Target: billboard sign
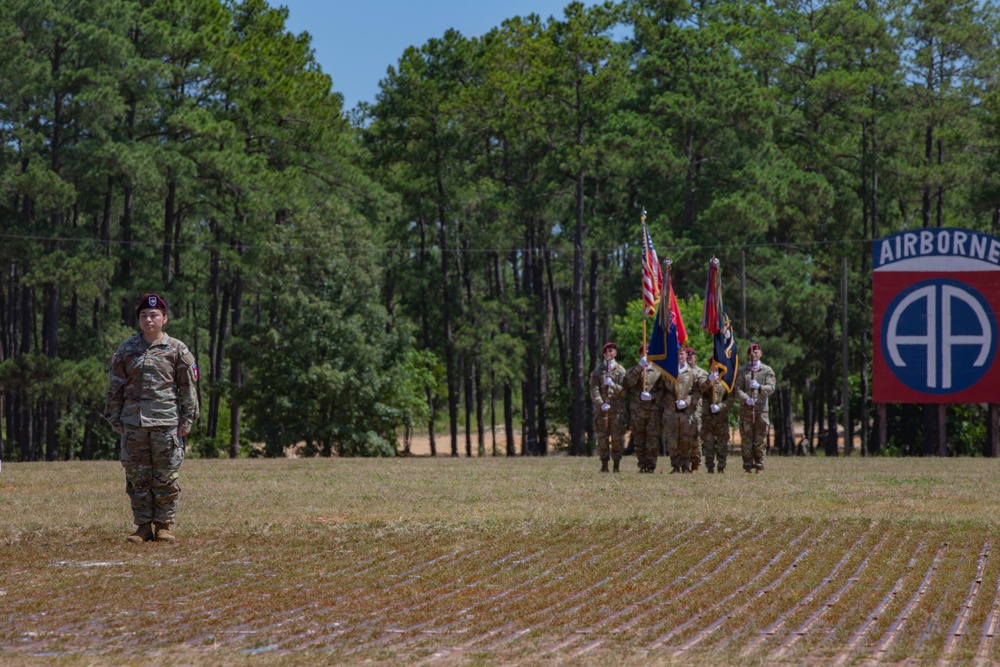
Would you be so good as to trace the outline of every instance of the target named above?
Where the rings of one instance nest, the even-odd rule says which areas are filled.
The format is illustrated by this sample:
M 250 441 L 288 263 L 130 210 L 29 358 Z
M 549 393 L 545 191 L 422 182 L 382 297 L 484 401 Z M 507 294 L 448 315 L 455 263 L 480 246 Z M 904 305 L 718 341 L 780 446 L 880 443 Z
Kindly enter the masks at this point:
M 873 400 L 877 403 L 1000 403 L 1000 360 L 997 355 L 1000 312 L 1000 238 L 960 228 L 933 228 L 902 232 L 873 242 Z

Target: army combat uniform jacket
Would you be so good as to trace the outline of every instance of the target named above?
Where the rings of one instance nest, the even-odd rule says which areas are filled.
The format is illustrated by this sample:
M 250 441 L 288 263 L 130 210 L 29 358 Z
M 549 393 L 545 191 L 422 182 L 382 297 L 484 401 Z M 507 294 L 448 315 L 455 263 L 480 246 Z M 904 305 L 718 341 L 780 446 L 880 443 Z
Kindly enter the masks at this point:
M 104 416 L 115 429 L 127 426 L 142 428 L 173 426 L 189 430 L 200 414 L 196 391 L 197 367 L 194 357 L 184 343 L 164 333 L 160 341 L 150 346 L 139 333 L 127 339 L 120 345 L 112 360 L 109 376 L 109 387 L 106 397 Z

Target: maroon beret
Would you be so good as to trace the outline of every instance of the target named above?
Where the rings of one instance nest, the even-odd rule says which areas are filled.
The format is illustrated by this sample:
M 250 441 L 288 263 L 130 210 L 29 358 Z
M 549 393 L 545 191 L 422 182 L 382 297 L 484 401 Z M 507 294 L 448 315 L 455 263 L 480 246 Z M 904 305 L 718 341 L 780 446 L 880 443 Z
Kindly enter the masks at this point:
M 158 309 L 167 314 L 168 310 L 168 304 L 163 298 L 155 294 L 145 294 L 136 306 L 135 313 L 138 318 L 141 311 L 147 309 Z

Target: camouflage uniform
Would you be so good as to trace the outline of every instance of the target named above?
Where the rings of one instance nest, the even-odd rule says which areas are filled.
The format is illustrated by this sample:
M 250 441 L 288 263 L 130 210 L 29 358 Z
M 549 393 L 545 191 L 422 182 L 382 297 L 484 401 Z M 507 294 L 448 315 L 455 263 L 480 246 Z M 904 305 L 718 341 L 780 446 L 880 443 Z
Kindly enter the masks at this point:
M 616 462 L 620 461 L 623 451 L 623 443 L 626 424 L 624 419 L 626 370 L 619 363 L 615 362 L 613 368 L 608 369 L 608 362 L 601 362 L 600 366 L 591 373 L 589 380 L 589 389 L 594 411 L 594 429 L 597 442 L 597 453 L 603 462 L 610 457 Z M 612 379 L 612 386 L 606 386 L 604 381 L 606 376 Z M 606 412 L 601 409 L 603 403 L 610 404 L 610 409 Z
M 664 398 L 663 427 L 667 442 L 667 450 L 671 460 L 672 472 L 690 472 L 692 452 L 696 444 L 697 402 L 700 396 L 694 381 L 695 376 L 690 367 L 686 365 L 678 374 L 677 382 L 666 381 L 666 394 Z M 676 402 L 683 399 L 687 404 L 683 409 L 679 409 Z
M 714 472 L 717 457 L 719 473 L 723 471 L 726 466 L 730 438 L 729 421 L 729 414 L 735 399 L 735 395 L 727 390 L 721 381 L 717 379 L 713 382 L 707 373 L 700 386 L 703 397 L 702 408 L 701 436 L 703 444 L 703 455 L 708 472 Z M 710 410 L 713 404 L 718 406 L 720 410 L 714 413 Z
M 651 364 L 644 369 L 639 365 L 633 366 L 626 375 L 626 385 L 630 388 L 631 428 L 638 466 L 640 472 L 651 472 L 655 470 L 658 456 L 663 398 L 666 389 L 662 374 Z M 649 400 L 642 400 L 641 394 L 644 390 L 650 395 Z
M 692 471 L 698 470 L 702 461 L 702 447 L 703 435 L 702 431 L 703 417 L 703 412 L 708 409 L 706 403 L 702 398 L 702 391 L 701 387 L 708 377 L 708 372 L 695 364 L 689 362 L 689 366 L 694 376 L 694 386 L 696 390 L 697 400 L 694 406 L 696 415 L 695 422 L 695 439 L 691 455 L 691 467 Z M 696 394 L 693 392 L 692 397 Z
M 112 360 L 104 416 L 114 428 L 123 430 L 121 441 L 121 460 L 126 476 L 126 491 L 130 499 L 135 523 L 140 525 L 152 522 L 168 525 L 173 523 L 180 491 L 178 472 L 184 456 L 184 443 L 178 434 L 178 428 L 189 430 L 200 414 L 196 391 L 197 367 L 193 355 L 182 342 L 164 333 L 159 342 L 149 345 L 139 333 L 121 343 Z
M 748 471 L 754 469 L 763 470 L 763 461 L 765 453 L 769 425 L 768 414 L 768 397 L 775 391 L 776 377 L 772 368 L 762 363 L 758 363 L 755 369 L 752 364 L 743 365 L 737 372 L 734 391 L 740 404 L 740 429 L 742 448 L 743 468 Z M 750 388 L 750 381 L 755 379 L 761 386 L 757 389 Z M 747 398 L 755 398 L 755 404 L 751 406 L 746 404 Z

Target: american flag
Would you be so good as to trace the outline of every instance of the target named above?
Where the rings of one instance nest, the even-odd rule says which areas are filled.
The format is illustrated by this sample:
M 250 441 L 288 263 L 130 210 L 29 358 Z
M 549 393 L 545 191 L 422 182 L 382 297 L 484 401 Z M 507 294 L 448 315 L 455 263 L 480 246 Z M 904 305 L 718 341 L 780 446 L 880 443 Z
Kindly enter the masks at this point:
M 642 275 L 643 283 L 643 292 L 644 312 L 648 317 L 655 314 L 657 304 L 659 300 L 663 282 L 662 270 L 651 238 L 645 223 L 645 211 L 643 211 L 642 219 L 643 241 Z

